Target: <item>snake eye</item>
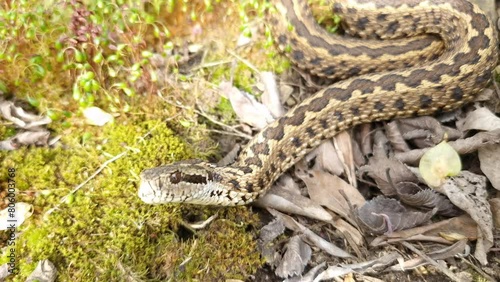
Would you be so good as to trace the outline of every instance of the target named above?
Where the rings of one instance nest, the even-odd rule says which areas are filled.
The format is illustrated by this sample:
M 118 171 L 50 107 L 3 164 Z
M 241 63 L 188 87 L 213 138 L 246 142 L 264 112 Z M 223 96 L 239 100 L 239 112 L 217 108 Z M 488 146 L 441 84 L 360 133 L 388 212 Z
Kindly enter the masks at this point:
M 172 184 L 176 184 L 180 182 L 182 178 L 181 176 L 182 176 L 180 172 L 178 171 L 175 172 L 170 175 L 170 183 Z

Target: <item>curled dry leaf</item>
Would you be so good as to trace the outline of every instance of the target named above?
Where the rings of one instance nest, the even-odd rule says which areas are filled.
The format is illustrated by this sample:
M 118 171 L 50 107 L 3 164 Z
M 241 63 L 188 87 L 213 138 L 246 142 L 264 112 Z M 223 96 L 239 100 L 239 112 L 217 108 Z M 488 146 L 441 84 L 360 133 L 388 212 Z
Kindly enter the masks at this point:
M 394 231 L 406 229 L 420 225 L 427 221 L 436 213 L 437 209 L 427 212 L 409 211 L 395 199 L 390 199 L 380 196 L 369 201 L 363 206 L 354 210 L 355 219 L 362 228 L 369 233 L 374 234 L 390 234 Z
M 376 141 L 373 150 L 373 157 L 369 159 L 368 165 L 361 167 L 358 172 L 361 174 L 366 173 L 373 179 L 374 179 L 378 187 L 385 196 L 392 196 L 397 194 L 393 186 L 401 182 L 418 182 L 418 178 L 414 175 L 408 167 L 398 160 L 386 156 L 384 142 L 378 137 L 381 133 L 376 131 L 375 136 Z M 393 184 L 391 184 L 387 178 L 387 171 L 389 171 Z
M 263 129 L 266 125 L 274 120 L 274 118 L 269 110 L 261 103 L 257 102 L 255 98 L 247 93 L 241 91 L 232 85 L 228 82 L 222 82 L 219 87 L 222 92 L 228 97 L 235 112 L 241 121 L 250 125 L 258 129 Z
M 55 281 L 57 274 L 57 270 L 53 263 L 48 260 L 41 260 L 37 265 L 34 271 L 30 274 L 26 280 L 26 282 L 51 282 Z
M 314 161 L 314 165 L 313 168 L 317 170 L 324 170 L 330 172 L 335 175 L 341 175 L 344 170 L 344 166 L 339 157 L 333 145 L 332 141 L 328 140 L 319 145 L 319 146 L 303 158 L 302 162 L 310 163 L 310 162 Z
M 357 182 L 355 170 L 355 165 L 354 161 L 353 150 L 352 139 L 350 135 L 347 131 L 342 131 L 334 137 L 333 140 L 334 146 L 341 161 L 344 166 L 345 173 L 347 177 L 348 182 L 354 186 L 357 187 Z
M 492 145 L 487 145 L 479 148 L 478 153 L 480 164 L 481 171 L 482 171 L 491 183 L 495 189 L 500 190 L 500 144 L 494 144 Z
M 477 175 L 467 171 L 462 171 L 460 174 L 447 180 L 438 190 L 440 192 L 446 195 L 454 205 L 465 211 L 477 223 L 479 230 L 479 235 L 476 247 L 475 256 L 483 265 L 487 264 L 486 254 L 493 244 L 493 220 L 491 210 L 487 200 L 486 179 L 484 176 Z
M 410 150 L 410 149 L 408 145 L 404 139 L 400 130 L 399 131 L 398 122 L 396 121 L 392 121 L 390 122 L 385 124 L 384 127 L 386 134 L 386 135 L 394 150 L 394 151 L 399 152 L 405 152 Z
M 442 141 L 446 132 L 447 139 L 452 140 L 461 137 L 461 133 L 456 130 L 446 127 L 442 126 L 440 122 L 433 117 L 429 116 L 422 116 L 424 117 L 419 117 L 402 119 L 398 120 L 398 126 L 404 139 L 407 140 L 411 140 L 417 147 L 421 148 L 433 146 Z
M 487 108 L 483 107 L 468 113 L 462 124 L 458 124 L 459 128 L 463 131 L 472 130 L 476 130 L 491 131 L 495 130 L 500 129 L 500 118 L 498 117 Z
M 370 244 L 373 247 L 381 245 L 388 242 L 394 243 L 395 242 L 413 240 L 424 241 L 428 241 L 446 244 L 465 238 L 472 241 L 477 239 L 477 224 L 467 215 L 462 215 L 460 216 L 418 227 L 394 232 L 395 233 L 380 236 L 374 239 Z
M 254 205 L 265 208 L 271 208 L 288 213 L 302 215 L 313 219 L 317 219 L 323 221 L 328 221 L 332 220 L 332 216 L 320 205 L 308 198 L 281 188 L 275 186 L 262 197 L 257 200 Z
M 280 117 L 286 113 L 283 107 L 281 102 L 277 84 L 273 72 L 260 72 L 260 78 L 264 86 L 264 92 L 262 96 L 262 100 L 263 104 L 267 107 L 275 118 Z
M 356 188 L 346 182 L 339 177 L 320 170 L 304 170 L 301 165 L 296 165 L 296 175 L 304 181 L 308 190 L 309 195 L 312 200 L 321 205 L 326 207 L 345 218 L 350 218 L 349 205 L 348 201 L 352 204 L 358 206 L 364 205 L 365 199 Z
M 275 271 L 276 275 L 283 278 L 292 276 L 301 275 L 305 268 L 311 257 L 312 251 L 309 245 L 307 245 L 298 235 L 294 235 L 296 236 L 291 237 L 289 241 L 286 245 L 286 250 L 283 256 L 281 261 Z
M 281 258 L 280 254 L 276 250 L 276 246 L 271 242 L 285 231 L 285 227 L 283 221 L 281 217 L 277 217 L 261 229 L 260 232 L 259 239 L 257 243 L 259 249 L 262 256 L 265 258 L 266 262 L 272 266 L 277 266 L 277 264 Z
M 447 216 L 456 216 L 459 212 L 451 202 L 447 198 L 433 190 L 429 188 L 425 189 L 414 183 L 410 182 L 401 182 L 396 185 L 397 193 L 401 201 L 406 204 L 413 207 L 430 209 L 437 208 L 439 214 Z

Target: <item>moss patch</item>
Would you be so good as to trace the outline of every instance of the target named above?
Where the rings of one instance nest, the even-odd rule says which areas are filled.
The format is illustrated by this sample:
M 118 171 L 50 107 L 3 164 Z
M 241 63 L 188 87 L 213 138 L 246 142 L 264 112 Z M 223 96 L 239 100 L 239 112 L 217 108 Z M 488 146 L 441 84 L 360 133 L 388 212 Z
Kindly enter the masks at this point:
M 2 167 L 15 167 L 17 171 L 18 201 L 31 203 L 35 208 L 35 214 L 21 226 L 22 235 L 16 240 L 21 275 L 15 277 L 13 281 L 22 281 L 34 268 L 39 260 L 49 259 L 58 267 L 60 281 L 100 279 L 106 281 L 124 281 L 130 275 L 146 279 L 166 279 L 173 275 L 186 278 L 244 277 L 255 270 L 260 261 L 254 247 L 254 235 L 246 229 L 257 219 L 245 208 L 233 208 L 222 211 L 220 217 L 208 230 L 185 236 L 182 231 L 182 218 L 196 210 L 197 214 L 190 218 L 199 219 L 213 213 L 213 209 L 174 205 L 156 206 L 144 205 L 136 195 L 137 176 L 142 169 L 192 157 L 189 147 L 173 133 L 162 121 L 153 120 L 136 124 L 107 127 L 104 132 L 94 138 L 92 146 L 88 144 L 84 148 L 77 143 L 68 144 L 68 148 L 18 150 L 2 157 Z M 105 169 L 66 201 L 60 202 L 77 185 L 85 180 L 105 161 L 125 150 L 126 155 L 109 164 Z M 178 269 L 179 264 L 188 257 L 192 257 L 184 270 Z M 240 265 L 234 259 L 244 258 L 244 264 Z M 6 257 L 2 256 L 0 264 L 6 262 Z M 199 271 L 202 266 L 211 271 Z M 1 174 L 2 184 L 7 175 Z

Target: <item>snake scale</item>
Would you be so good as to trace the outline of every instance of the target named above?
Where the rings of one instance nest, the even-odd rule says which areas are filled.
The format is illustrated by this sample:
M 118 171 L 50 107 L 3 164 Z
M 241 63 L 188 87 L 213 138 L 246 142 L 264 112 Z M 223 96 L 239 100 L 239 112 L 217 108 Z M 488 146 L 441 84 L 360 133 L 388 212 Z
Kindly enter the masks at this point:
M 198 160 L 181 162 L 144 170 L 141 174 L 139 196 L 145 203 L 184 203 L 227 206 L 248 204 L 262 196 L 279 176 L 324 140 L 342 131 L 358 124 L 404 117 L 429 115 L 452 110 L 474 99 L 475 95 L 487 85 L 497 61 L 497 38 L 496 29 L 486 15 L 475 5 L 465 0 L 333 0 L 331 6 L 333 12 L 341 17 L 346 29 L 344 36 L 329 34 L 316 24 L 305 0 L 282 0 L 275 3 L 275 11 L 270 13 L 269 23 L 278 45 L 297 66 L 315 75 L 342 80 L 326 87 L 305 100 L 259 133 L 248 143 L 234 163 L 224 167 Z

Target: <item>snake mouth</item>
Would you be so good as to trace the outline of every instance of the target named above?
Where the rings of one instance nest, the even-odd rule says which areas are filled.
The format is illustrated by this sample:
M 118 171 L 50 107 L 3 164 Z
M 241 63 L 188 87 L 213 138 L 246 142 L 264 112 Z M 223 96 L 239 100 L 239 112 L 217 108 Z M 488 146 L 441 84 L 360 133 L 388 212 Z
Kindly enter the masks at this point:
M 139 198 L 144 202 L 148 204 L 156 204 L 159 202 L 156 200 L 160 199 L 151 185 L 148 181 L 141 181 L 139 188 L 138 193 Z

